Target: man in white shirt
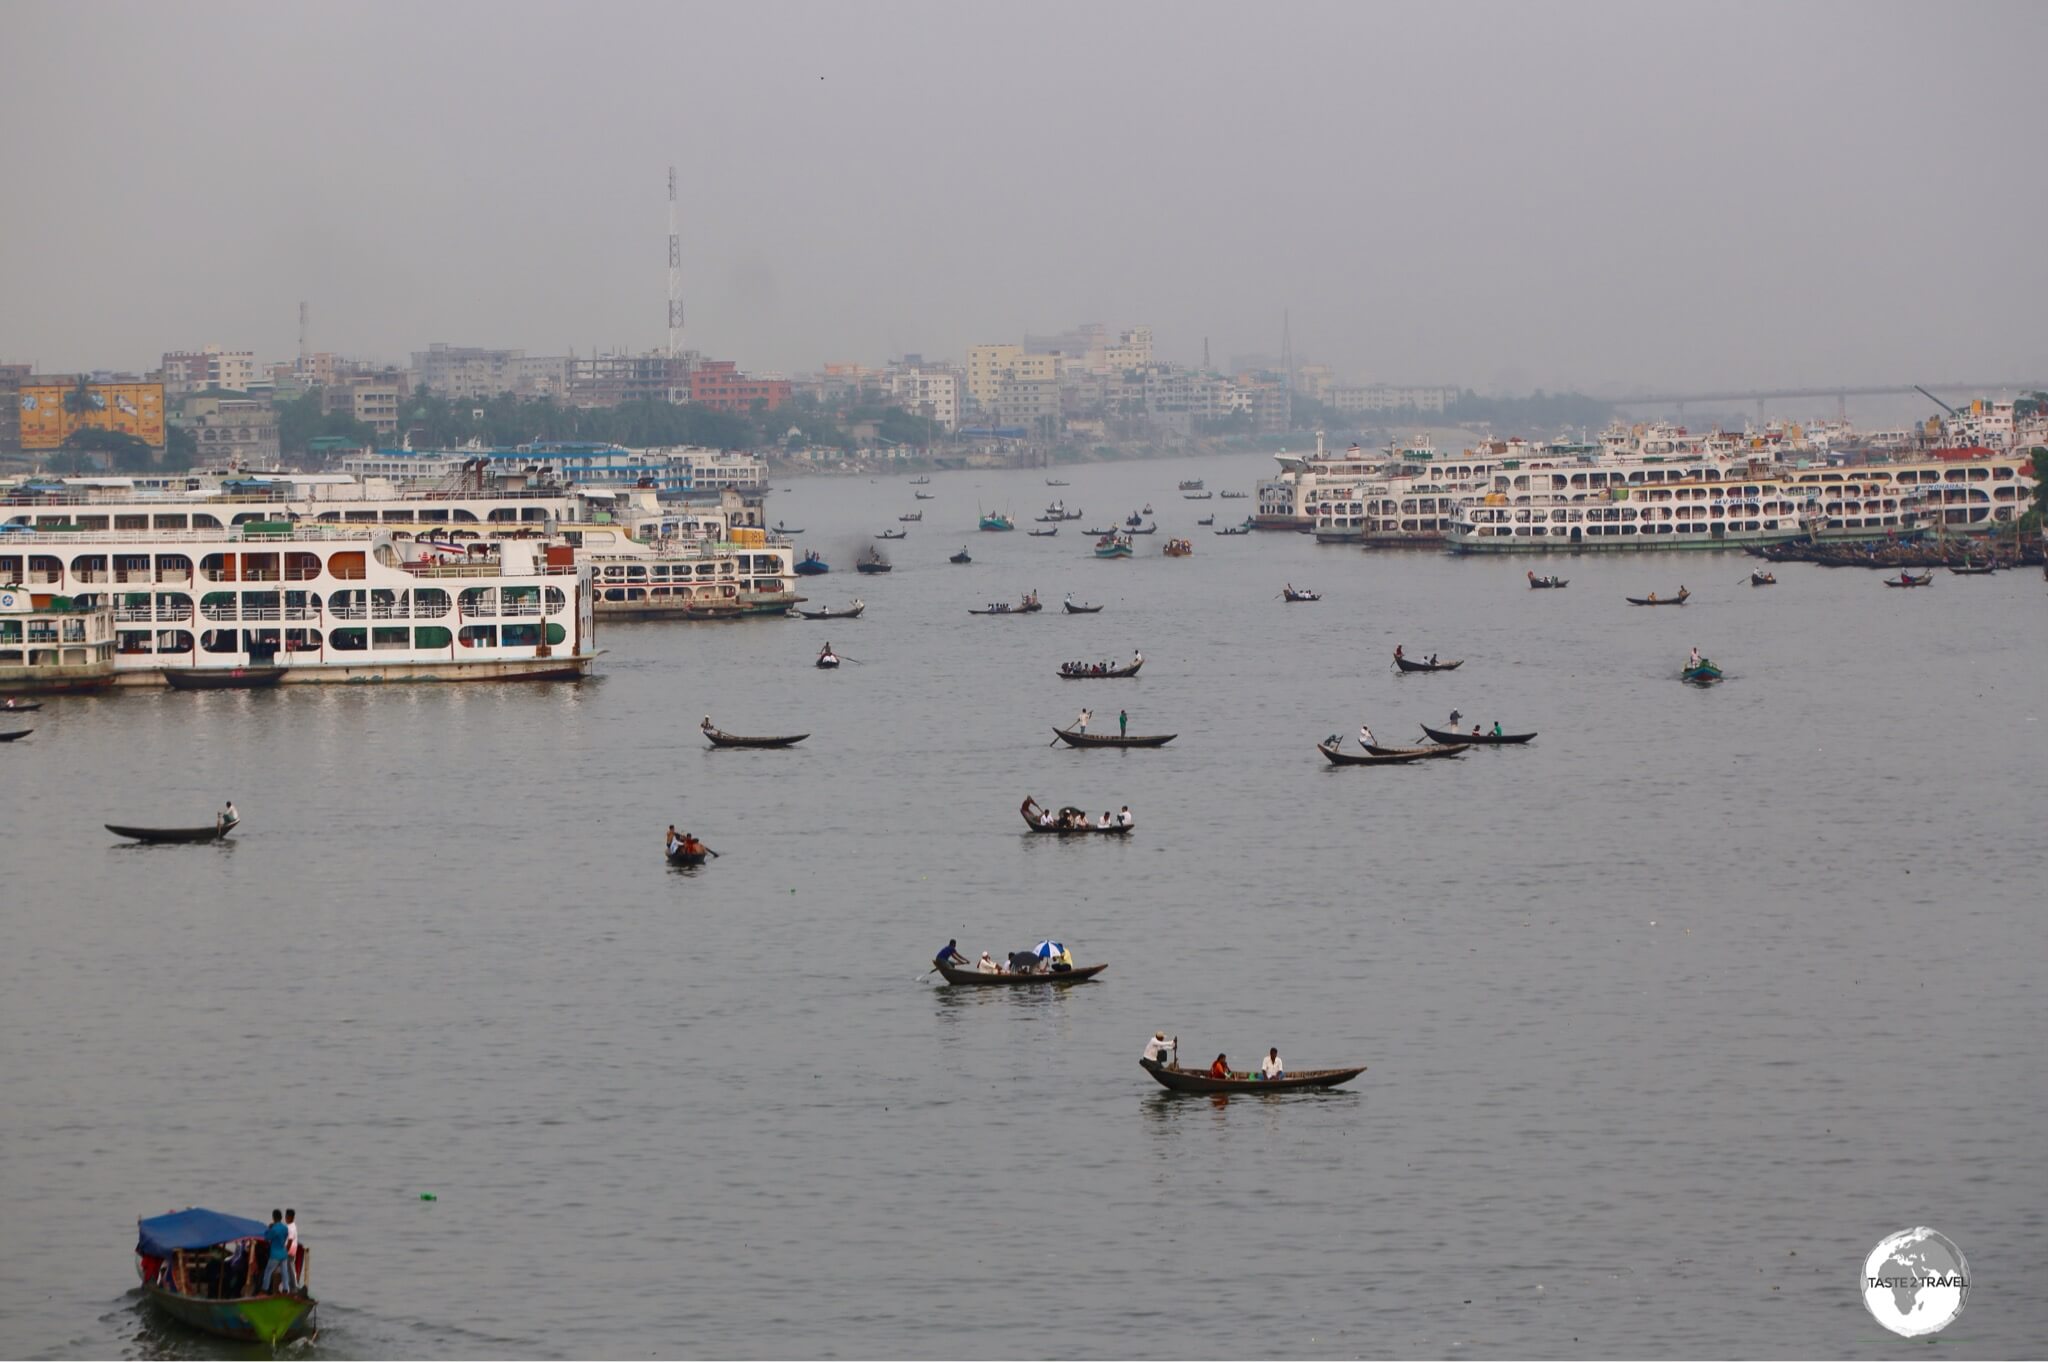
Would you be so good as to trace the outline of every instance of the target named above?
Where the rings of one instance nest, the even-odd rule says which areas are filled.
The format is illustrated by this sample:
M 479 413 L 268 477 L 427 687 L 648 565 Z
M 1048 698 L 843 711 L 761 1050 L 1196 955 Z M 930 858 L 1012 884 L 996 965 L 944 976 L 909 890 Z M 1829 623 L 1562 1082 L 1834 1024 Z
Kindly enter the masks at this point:
M 1360 739 L 1361 747 L 1368 748 L 1376 744 L 1373 735 L 1368 725 L 1361 724 L 1360 733 Z
M 1127 827 L 1133 826 L 1134 820 L 1128 806 L 1122 806 L 1118 816 L 1118 822 L 1120 826 Z
M 1268 1055 L 1263 1062 L 1261 1070 L 1264 1079 L 1276 1079 L 1284 1077 L 1284 1064 L 1279 1055 L 1276 1047 L 1269 1049 Z
M 1085 734 L 1088 723 L 1092 717 L 1092 713 L 1090 709 L 1084 707 L 1079 712 L 1076 723 L 1078 731 Z
M 977 972 L 990 973 L 1001 973 L 1001 968 L 993 959 L 988 951 L 984 950 L 976 966 Z
M 1177 1042 L 1169 1042 L 1163 1033 L 1155 1033 L 1145 1045 L 1143 1058 L 1164 1065 L 1170 1065 L 1176 1062 Z
M 1115 826 L 1110 812 L 1106 809 L 1102 814 L 1096 829 L 1102 831 L 1106 831 Z
M 1134 668 L 1141 666 L 1143 659 L 1142 652 L 1134 650 L 1132 666 Z

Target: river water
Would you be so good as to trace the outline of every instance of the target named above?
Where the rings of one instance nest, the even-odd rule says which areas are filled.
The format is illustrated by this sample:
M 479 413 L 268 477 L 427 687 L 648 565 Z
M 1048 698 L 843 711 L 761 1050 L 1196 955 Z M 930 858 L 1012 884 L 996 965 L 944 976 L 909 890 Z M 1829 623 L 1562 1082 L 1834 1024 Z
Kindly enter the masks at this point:
M 2041 810 L 2048 801 L 2048 585 L 2023 572 L 1891 592 L 1872 574 L 1781 566 L 1776 589 L 1751 589 L 1740 555 L 1481 560 L 1318 547 L 1305 536 L 1212 537 L 1252 503 L 1181 500 L 1179 478 L 1246 490 L 1268 464 L 1251 456 L 1031 473 L 944 473 L 917 504 L 903 478 L 799 480 L 770 505 L 837 569 L 806 587 L 815 602 L 868 601 L 859 622 L 606 626 L 599 675 L 586 683 L 130 694 L 50 702 L 28 741 L 1 748 L 0 1354 L 235 1355 L 152 1318 L 133 1292 L 133 1220 L 183 1205 L 300 1210 L 325 1325 L 312 1355 L 896 1356 L 1925 1355 L 1866 1317 L 1856 1276 L 1880 1236 L 1927 1223 L 1969 1255 L 1974 1293 L 1943 1354 L 2037 1353 L 2048 1333 L 2039 1269 L 2048 1183 Z M 1135 1063 L 1155 1028 L 1246 1068 L 1271 1044 L 1294 1066 L 1370 1065 L 1342 1091 L 1223 1102 L 1166 1096 Z M 947 937 L 999 953 L 1053 935 L 1108 973 L 1066 992 L 967 997 L 919 978 Z M 1537 741 L 1409 767 L 1329 769 L 1312 748 L 1329 732 L 1406 742 L 1454 708 Z M 1020 836 L 1022 796 L 1136 812 L 1130 840 Z M 246 822 L 227 846 L 147 849 L 115 845 L 101 823 L 201 821 L 232 797 Z M 1156 752 L 1075 751 L 1047 744 L 1080 705 L 1178 739 Z M 1094 562 L 1081 531 L 1151 501 L 1161 529 L 1131 562 Z M 1053 494 L 1087 512 L 1051 540 L 974 532 L 978 506 L 1029 518 Z M 925 509 L 885 578 L 855 578 L 852 557 L 913 505 Z M 789 752 L 707 751 L 694 726 L 707 713 L 731 732 L 811 732 Z M 1062 683 L 1059 661 L 1147 655 L 1136 681 Z M 658 842 L 672 820 L 723 854 L 699 872 L 671 871 Z M 1467 659 L 1456 674 L 1402 677 L 1388 670 L 1393 646 Z M 1708 691 L 1675 680 L 1694 644 L 1729 672 Z M 1051 608 L 1010 620 L 966 611 L 1034 588 Z M 1621 597 L 1684 586 L 1685 609 L 1630 609 Z M 1570 577 L 1564 592 L 1527 591 L 1529 566 Z M 849 659 L 835 674 L 810 665 L 827 638 Z M 1064 593 L 1108 607 L 1091 618 L 1059 613 Z M 1189 560 L 1158 556 L 1174 531 L 1195 539 Z M 1327 599 L 1282 605 L 1288 581 Z

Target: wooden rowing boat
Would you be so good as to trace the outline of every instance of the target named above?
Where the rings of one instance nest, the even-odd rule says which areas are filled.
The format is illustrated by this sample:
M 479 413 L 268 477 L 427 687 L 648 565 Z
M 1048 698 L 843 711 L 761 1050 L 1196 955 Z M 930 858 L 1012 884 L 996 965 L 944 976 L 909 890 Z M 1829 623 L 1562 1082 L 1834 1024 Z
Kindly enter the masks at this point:
M 1410 659 L 1405 656 L 1397 654 L 1395 660 L 1399 670 L 1405 673 L 1414 672 L 1427 672 L 1452 671 L 1462 666 L 1462 659 L 1447 662 L 1417 661 Z
M 795 606 L 790 607 L 796 615 L 807 620 L 842 620 L 859 618 L 865 610 L 864 602 L 856 600 L 851 607 L 836 611 L 829 607 L 815 611 L 807 611 Z
M 282 666 L 247 666 L 228 668 L 166 668 L 163 674 L 165 682 L 173 689 L 183 691 L 209 691 L 269 688 L 279 684 L 289 668 Z
M 1092 979 L 1108 968 L 1106 963 L 1074 968 L 1063 972 L 1033 973 L 992 973 L 935 963 L 935 967 L 949 984 L 980 987 L 1023 987 L 1072 984 Z
M 31 727 L 24 729 L 0 732 L 0 743 L 13 742 L 27 737 L 34 731 Z
M 220 840 L 237 827 L 239 823 L 230 823 L 188 828 L 153 828 L 106 824 L 106 829 L 120 837 L 151 844 L 195 844 Z
M 1423 732 L 1433 742 L 1444 745 L 1513 745 L 1526 744 L 1538 735 L 1534 732 L 1523 734 L 1463 734 L 1437 730 L 1423 724 Z
M 1114 679 L 1135 677 L 1144 663 L 1140 661 L 1127 666 L 1100 672 L 1086 671 L 1071 671 L 1063 669 L 1056 674 L 1062 679 Z
M 1929 586 L 1933 584 L 1934 574 L 1930 569 L 1921 578 L 1914 578 L 1910 572 L 1902 570 L 1899 578 L 1884 578 L 1884 586 L 1894 588 L 1908 588 Z
M 1283 597 L 1289 603 L 1313 602 L 1322 600 L 1321 593 L 1310 590 L 1297 591 L 1290 588 L 1283 591 Z
M 1660 599 L 1654 597 L 1642 598 L 1625 598 L 1629 604 L 1636 606 L 1653 606 L 1684 605 L 1689 596 L 1689 591 L 1682 590 L 1677 596 Z
M 1161 747 L 1175 738 L 1178 734 L 1116 736 L 1091 734 L 1076 730 L 1055 728 L 1056 735 L 1073 747 L 1087 748 L 1094 747 L 1149 748 Z
M 1163 1086 L 1174 1092 L 1204 1094 L 1227 1093 L 1259 1094 L 1301 1089 L 1327 1089 L 1346 1083 L 1366 1071 L 1367 1066 L 1333 1069 L 1289 1071 L 1279 1079 L 1263 1079 L 1254 1074 L 1233 1075 L 1228 1078 L 1216 1078 L 1205 1070 L 1189 1070 L 1164 1065 L 1155 1060 L 1142 1058 L 1140 1064 Z
M 811 736 L 807 733 L 783 736 L 746 736 L 729 734 L 715 728 L 700 729 L 714 747 L 741 748 L 787 748 Z
M 1466 750 L 1464 746 L 1442 746 L 1422 748 L 1398 749 L 1372 747 L 1361 753 L 1344 752 L 1340 746 L 1326 742 L 1317 744 L 1317 750 L 1333 765 L 1363 765 L 1404 764 L 1435 758 L 1459 756 Z
M 669 864 L 681 866 L 700 866 L 704 864 L 709 854 L 709 849 L 693 852 L 677 848 L 664 851 Z
M 6 714 L 32 712 L 40 710 L 43 706 L 41 702 L 27 702 L 13 701 L 0 706 L 0 714 Z
M 1063 610 L 1069 614 L 1089 614 L 1100 613 L 1104 607 L 1097 605 L 1078 605 L 1070 601 L 1063 601 Z
M 1529 586 L 1533 589 L 1563 589 L 1569 585 L 1568 579 L 1564 579 L 1554 575 L 1538 576 L 1531 570 L 1528 574 Z
M 1683 668 L 1681 674 L 1681 680 L 1694 684 L 1707 685 L 1722 680 L 1723 674 L 1720 668 L 1709 661 L 1703 661 L 1700 665 Z

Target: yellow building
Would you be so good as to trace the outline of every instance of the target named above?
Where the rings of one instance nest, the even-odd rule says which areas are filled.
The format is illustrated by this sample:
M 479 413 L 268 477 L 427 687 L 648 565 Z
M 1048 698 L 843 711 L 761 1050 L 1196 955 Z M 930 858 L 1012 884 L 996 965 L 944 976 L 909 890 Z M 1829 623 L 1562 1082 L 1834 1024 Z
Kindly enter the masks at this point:
M 1016 344 L 989 344 L 969 347 L 966 384 L 970 398 L 978 405 L 989 408 L 994 405 L 1005 381 L 1057 383 L 1060 376 L 1061 355 L 1053 353 L 1033 353 Z
M 70 410 L 77 381 L 58 378 L 32 378 L 23 382 L 19 390 L 21 448 L 28 451 L 55 450 L 77 429 L 107 429 L 130 435 L 159 450 L 165 446 L 164 385 L 160 382 L 120 381 L 88 383 L 83 411 Z

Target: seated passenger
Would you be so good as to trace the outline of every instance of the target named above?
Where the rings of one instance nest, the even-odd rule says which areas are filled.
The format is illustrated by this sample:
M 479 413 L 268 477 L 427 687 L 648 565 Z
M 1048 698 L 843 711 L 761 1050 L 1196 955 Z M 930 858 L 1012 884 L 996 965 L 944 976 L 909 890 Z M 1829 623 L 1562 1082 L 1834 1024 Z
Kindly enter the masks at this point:
M 1226 1054 L 1219 1054 L 1213 1062 L 1209 1070 L 1209 1076 L 1221 1079 L 1230 1079 L 1232 1075 L 1228 1067 Z
M 1261 1071 L 1263 1078 L 1270 1080 L 1284 1077 L 1284 1065 L 1277 1051 L 1277 1047 L 1269 1048 L 1269 1053 L 1263 1062 Z

